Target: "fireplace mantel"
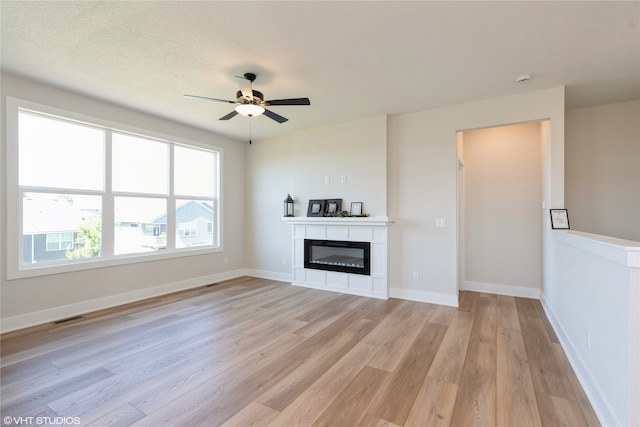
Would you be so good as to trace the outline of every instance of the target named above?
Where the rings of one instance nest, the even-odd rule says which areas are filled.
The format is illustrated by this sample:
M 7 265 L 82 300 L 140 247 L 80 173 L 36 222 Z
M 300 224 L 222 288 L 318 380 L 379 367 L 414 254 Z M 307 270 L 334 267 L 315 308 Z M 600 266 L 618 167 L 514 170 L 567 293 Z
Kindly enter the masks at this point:
M 294 225 L 330 225 L 338 226 L 342 225 L 353 226 L 388 226 L 392 225 L 394 221 L 391 220 L 387 217 L 283 217 L 283 219 L 287 224 Z
M 388 229 L 394 222 L 387 217 L 286 217 L 282 220 L 292 226 L 293 266 L 293 285 L 384 299 L 389 298 L 388 285 Z M 370 275 L 364 275 L 304 268 L 304 239 L 312 239 L 363 242 L 369 242 L 371 246 L 370 263 Z

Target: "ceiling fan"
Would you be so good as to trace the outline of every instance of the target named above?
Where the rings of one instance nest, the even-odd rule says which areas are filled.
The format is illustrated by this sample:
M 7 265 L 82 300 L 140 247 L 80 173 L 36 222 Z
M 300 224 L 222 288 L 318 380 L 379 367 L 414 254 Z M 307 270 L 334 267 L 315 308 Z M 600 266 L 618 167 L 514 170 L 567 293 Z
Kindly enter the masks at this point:
M 309 98 L 299 98 L 272 100 L 265 100 L 262 93 L 252 88 L 252 83 L 256 78 L 256 74 L 252 73 L 245 73 L 243 77 L 237 76 L 235 78 L 240 89 L 236 94 L 236 101 L 185 94 L 184 97 L 189 98 L 236 104 L 235 110 L 220 118 L 219 120 L 228 120 L 239 114 L 248 117 L 255 117 L 263 114 L 279 123 L 285 123 L 288 119 L 265 108 L 265 107 L 272 106 L 310 105 Z

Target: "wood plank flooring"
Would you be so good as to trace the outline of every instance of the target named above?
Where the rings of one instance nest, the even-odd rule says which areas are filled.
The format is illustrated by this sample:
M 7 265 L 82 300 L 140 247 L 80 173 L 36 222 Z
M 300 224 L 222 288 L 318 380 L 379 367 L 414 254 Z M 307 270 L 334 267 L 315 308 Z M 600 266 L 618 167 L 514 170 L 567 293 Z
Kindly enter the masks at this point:
M 299 288 L 280 282 L 247 277 L 88 314 L 82 318 L 59 324 L 46 324 L 1 336 L 1 413 L 4 425 L 36 425 L 33 420 L 41 416 L 38 425 L 60 424 L 60 417 L 75 417 L 80 426 L 166 426 L 285 427 L 296 426 L 377 427 L 412 426 L 496 426 L 505 427 L 544 426 L 598 427 L 598 421 L 548 322 L 539 301 L 464 291 L 459 309 L 394 299 L 386 301 Z

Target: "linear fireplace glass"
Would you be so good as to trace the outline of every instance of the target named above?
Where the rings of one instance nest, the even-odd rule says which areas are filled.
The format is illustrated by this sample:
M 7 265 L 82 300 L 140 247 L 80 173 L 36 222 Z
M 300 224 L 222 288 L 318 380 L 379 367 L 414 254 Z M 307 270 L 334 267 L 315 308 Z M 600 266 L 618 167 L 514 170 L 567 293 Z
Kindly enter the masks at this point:
M 304 244 L 304 268 L 324 270 L 357 274 L 370 275 L 370 242 L 364 242 L 341 241 L 327 240 L 317 240 L 305 239 Z

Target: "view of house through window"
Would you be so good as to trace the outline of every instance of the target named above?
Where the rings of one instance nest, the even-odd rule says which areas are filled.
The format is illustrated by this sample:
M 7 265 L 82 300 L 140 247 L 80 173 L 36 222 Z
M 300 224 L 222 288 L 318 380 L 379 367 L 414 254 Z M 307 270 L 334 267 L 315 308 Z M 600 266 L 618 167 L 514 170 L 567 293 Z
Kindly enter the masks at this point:
M 148 252 L 166 249 L 166 216 L 167 208 L 165 199 L 155 198 L 115 197 L 115 232 L 114 247 L 115 254 L 120 254 Z M 155 233 L 149 231 L 154 225 L 163 228 Z
M 22 201 L 16 204 L 20 227 L 21 241 L 20 265 L 26 267 L 36 264 L 58 265 L 89 259 L 107 259 L 136 254 L 168 253 L 193 248 L 214 248 L 218 246 L 218 152 L 211 149 L 118 131 L 98 124 L 87 124 L 28 110 L 18 109 L 18 191 Z
M 102 198 L 98 196 L 92 196 L 73 194 L 65 194 L 26 192 L 22 193 L 22 263 L 28 264 L 94 257 L 100 256 L 102 239 L 101 226 Z
M 208 226 L 214 222 L 214 208 L 212 204 L 206 201 L 192 200 L 178 200 L 176 206 L 176 221 L 177 225 L 176 242 L 176 247 L 203 246 L 211 245 L 213 242 L 213 235 L 209 230 Z

